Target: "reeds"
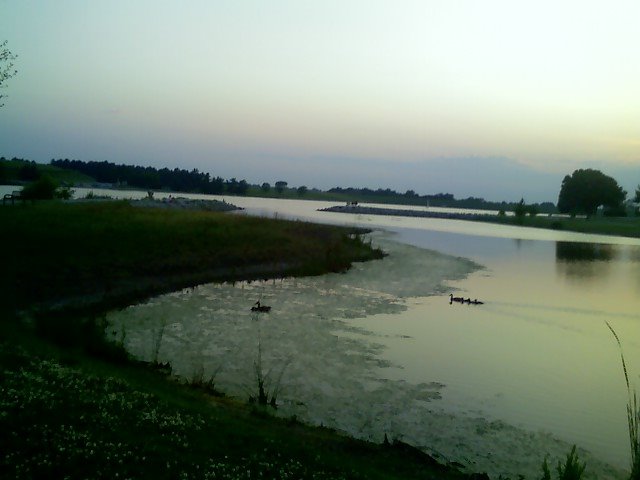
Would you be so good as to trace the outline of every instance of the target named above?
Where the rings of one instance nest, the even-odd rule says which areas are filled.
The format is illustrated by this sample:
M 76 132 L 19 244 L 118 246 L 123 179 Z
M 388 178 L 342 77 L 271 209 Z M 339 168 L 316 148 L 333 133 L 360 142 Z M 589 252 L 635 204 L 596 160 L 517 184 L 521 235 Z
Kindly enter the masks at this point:
M 626 364 L 620 339 L 615 331 L 609 323 L 604 321 L 612 333 L 618 344 L 620 351 L 623 370 L 628 393 L 627 414 L 628 425 L 631 454 L 631 473 L 630 480 L 636 480 L 640 479 L 640 445 L 639 441 L 640 411 L 636 389 L 632 391 L 629 379 L 628 370 Z

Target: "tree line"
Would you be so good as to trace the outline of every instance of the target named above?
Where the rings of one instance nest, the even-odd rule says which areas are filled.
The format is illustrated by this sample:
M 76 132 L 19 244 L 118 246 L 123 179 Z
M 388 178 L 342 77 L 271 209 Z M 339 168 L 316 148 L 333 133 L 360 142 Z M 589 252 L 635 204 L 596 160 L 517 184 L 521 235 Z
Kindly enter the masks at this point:
M 462 199 L 456 199 L 453 194 L 447 193 L 441 193 L 425 195 L 420 195 L 412 190 L 408 190 L 404 193 L 398 192 L 389 188 L 383 189 L 356 188 L 352 187 L 344 188 L 336 187 L 327 191 L 333 193 L 345 194 L 360 198 L 365 198 L 370 197 L 372 202 L 379 198 L 401 204 L 422 204 L 435 207 L 446 207 L 472 209 L 495 210 L 501 211 L 512 210 L 518 205 L 516 202 L 496 202 L 488 201 L 482 198 L 474 197 L 469 197 Z M 556 206 L 551 202 L 543 202 L 530 205 L 529 207 L 540 213 L 552 213 L 556 212 Z
M 225 193 L 243 195 L 247 193 L 249 186 L 247 181 L 234 178 L 226 180 L 218 176 L 214 177 L 207 173 L 201 172 L 197 169 L 190 170 L 174 168 L 175 169 L 136 166 L 117 164 L 105 161 L 101 162 L 63 159 L 51 159 L 51 165 L 61 168 L 75 170 L 95 178 L 97 182 L 124 185 L 144 189 L 152 190 L 167 189 L 180 192 L 188 192 L 210 194 L 221 194 Z

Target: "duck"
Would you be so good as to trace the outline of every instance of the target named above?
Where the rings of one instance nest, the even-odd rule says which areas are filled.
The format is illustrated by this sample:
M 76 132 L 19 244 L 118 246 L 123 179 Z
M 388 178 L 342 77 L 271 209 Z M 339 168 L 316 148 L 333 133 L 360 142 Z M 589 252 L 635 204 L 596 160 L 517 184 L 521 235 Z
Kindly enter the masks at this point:
M 469 303 L 472 303 L 470 304 L 478 305 L 482 305 L 485 303 L 476 299 L 475 299 Z
M 261 312 L 266 313 L 270 312 L 271 308 L 271 306 L 261 305 L 260 301 L 258 300 L 251 308 L 252 313 L 253 312 Z
M 452 304 L 454 302 L 462 303 L 464 302 L 464 298 L 462 297 L 454 297 L 453 294 L 450 294 L 450 304 Z

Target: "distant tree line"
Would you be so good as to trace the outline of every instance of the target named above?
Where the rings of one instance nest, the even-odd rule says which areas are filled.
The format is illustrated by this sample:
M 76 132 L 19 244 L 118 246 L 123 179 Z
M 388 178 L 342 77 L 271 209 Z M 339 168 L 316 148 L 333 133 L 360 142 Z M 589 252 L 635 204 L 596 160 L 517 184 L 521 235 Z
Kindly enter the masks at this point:
M 330 193 L 337 193 L 350 195 L 354 197 L 363 198 L 370 197 L 373 199 L 383 199 L 402 204 L 422 204 L 437 207 L 447 207 L 473 209 L 496 210 L 512 210 L 517 207 L 518 202 L 494 202 L 488 201 L 482 198 L 470 197 L 463 199 L 456 199 L 453 194 L 447 193 L 442 193 L 427 195 L 418 195 L 414 190 L 407 190 L 404 194 L 387 188 L 374 190 L 367 188 L 344 188 L 336 187 L 329 190 Z M 540 213 L 554 213 L 557 211 L 555 205 L 551 202 L 545 202 L 528 205 L 533 208 Z
M 78 171 L 94 178 L 100 183 L 123 184 L 133 187 L 152 190 L 167 189 L 180 192 L 193 192 L 209 194 L 219 194 L 226 193 L 240 195 L 246 194 L 250 185 L 244 180 L 233 178 L 226 180 L 220 177 L 213 177 L 208 173 L 201 172 L 197 169 L 189 170 L 174 168 L 175 169 L 134 166 L 107 162 L 87 161 L 63 159 L 52 159 L 50 163 L 54 166 L 66 169 Z

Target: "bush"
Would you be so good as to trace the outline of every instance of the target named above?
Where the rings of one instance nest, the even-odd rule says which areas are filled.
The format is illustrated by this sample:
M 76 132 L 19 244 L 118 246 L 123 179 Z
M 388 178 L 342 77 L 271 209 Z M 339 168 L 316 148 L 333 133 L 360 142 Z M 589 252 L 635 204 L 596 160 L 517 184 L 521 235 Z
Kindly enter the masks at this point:
M 21 194 L 23 198 L 31 200 L 41 200 L 52 199 L 54 198 L 57 186 L 55 182 L 50 177 L 44 176 L 24 187 Z

